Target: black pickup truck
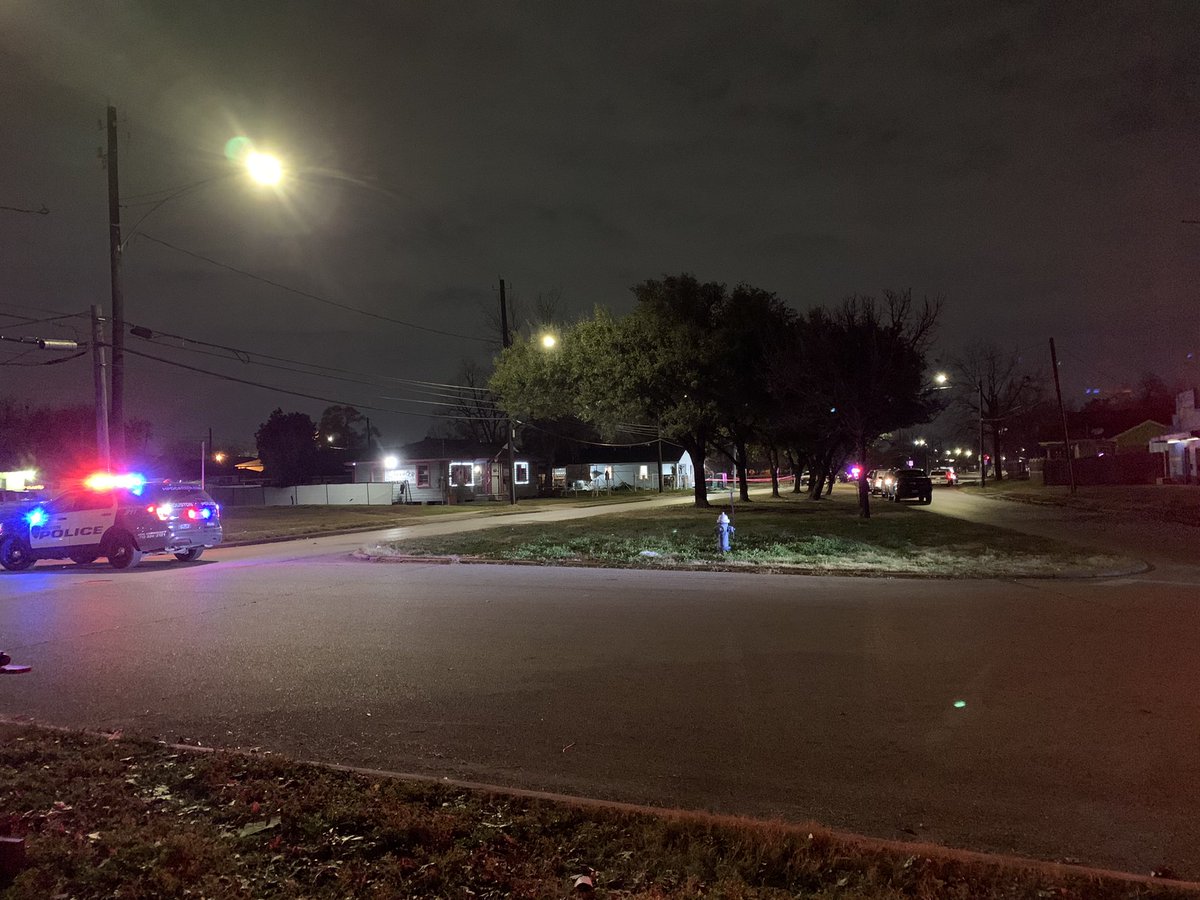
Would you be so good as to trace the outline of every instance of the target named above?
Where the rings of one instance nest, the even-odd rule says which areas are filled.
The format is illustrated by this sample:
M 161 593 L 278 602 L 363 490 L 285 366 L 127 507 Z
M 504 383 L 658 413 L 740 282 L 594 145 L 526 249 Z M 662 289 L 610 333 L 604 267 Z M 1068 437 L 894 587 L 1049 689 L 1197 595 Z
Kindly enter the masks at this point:
M 930 504 L 932 499 L 932 481 L 923 469 L 903 467 L 892 469 L 884 480 L 882 495 L 886 500 L 895 501 L 907 499 L 915 499 L 922 504 Z

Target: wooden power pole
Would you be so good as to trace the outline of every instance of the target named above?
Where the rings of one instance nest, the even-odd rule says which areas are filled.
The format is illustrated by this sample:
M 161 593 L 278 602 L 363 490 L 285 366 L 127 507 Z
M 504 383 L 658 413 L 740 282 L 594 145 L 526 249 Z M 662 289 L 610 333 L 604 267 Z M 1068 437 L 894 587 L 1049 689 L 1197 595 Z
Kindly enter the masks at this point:
M 107 154 L 106 158 L 108 187 L 111 299 L 111 404 L 109 412 L 109 428 L 112 450 L 119 462 L 123 464 L 125 455 L 124 408 L 124 347 L 125 315 L 121 273 L 122 253 L 119 190 L 117 116 L 116 108 L 110 105 L 107 109 Z
M 511 415 L 506 420 L 508 435 L 507 445 L 510 493 L 510 505 L 517 504 L 514 435 L 514 430 Z M 505 285 L 504 279 L 500 277 L 499 282 L 500 312 L 501 316 L 502 347 L 506 349 L 511 346 L 512 341 L 508 321 Z

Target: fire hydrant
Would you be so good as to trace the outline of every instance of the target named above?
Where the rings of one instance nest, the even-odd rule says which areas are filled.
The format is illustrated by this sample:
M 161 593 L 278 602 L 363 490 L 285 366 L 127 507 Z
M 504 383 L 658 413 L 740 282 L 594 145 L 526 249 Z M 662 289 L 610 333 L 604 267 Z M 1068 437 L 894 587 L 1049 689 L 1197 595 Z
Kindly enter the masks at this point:
M 721 553 L 726 553 L 730 551 L 730 541 L 735 529 L 725 512 L 721 512 L 718 518 L 717 523 L 716 530 L 718 542 L 718 547 Z

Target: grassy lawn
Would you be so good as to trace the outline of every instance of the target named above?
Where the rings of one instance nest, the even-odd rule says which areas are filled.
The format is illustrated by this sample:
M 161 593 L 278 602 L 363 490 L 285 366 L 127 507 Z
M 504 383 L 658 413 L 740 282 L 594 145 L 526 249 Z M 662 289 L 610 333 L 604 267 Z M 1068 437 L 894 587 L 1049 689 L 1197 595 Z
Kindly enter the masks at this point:
M 1066 486 L 1040 486 L 1025 480 L 1007 480 L 998 484 L 990 481 L 986 489 L 968 485 L 960 490 L 1026 503 L 1059 506 L 1129 518 L 1142 519 L 1153 522 L 1166 522 L 1200 527 L 1200 485 L 1119 485 L 1079 486 L 1074 497 Z
M 617 898 L 712 897 L 732 898 L 839 897 L 885 900 L 901 898 L 1170 898 L 1196 895 L 1171 886 L 975 859 L 927 848 L 882 848 L 813 829 L 692 815 L 658 815 L 591 808 L 355 774 L 294 763 L 274 756 L 192 752 L 141 741 L 3 725 L 0 734 L 0 828 L 26 841 L 28 865 L 0 894 L 6 900 L 118 897 L 139 900 L 190 896 L 212 898 L 568 897 L 577 874 L 592 872 L 598 895 Z
M 504 515 L 560 507 L 589 507 L 606 504 L 650 500 L 659 497 L 655 492 L 616 492 L 612 494 L 587 495 L 550 499 L 522 500 L 514 507 L 504 502 L 482 501 L 458 505 L 318 506 L 227 506 L 220 509 L 225 542 L 266 540 L 304 535 L 330 533 L 359 529 L 380 529 L 417 524 L 433 517 L 458 514 Z
M 572 522 L 494 528 L 457 535 L 413 539 L 366 549 L 371 555 L 442 556 L 655 568 L 713 567 L 869 574 L 887 573 L 949 577 L 1070 576 L 1137 569 L 1136 561 L 984 525 L 969 523 L 903 505 L 875 502 L 870 521 L 857 517 L 854 497 L 848 490 L 818 502 L 800 498 L 764 499 L 736 506 L 733 551 L 723 557 L 716 551 L 715 526 L 719 509 L 667 508 Z

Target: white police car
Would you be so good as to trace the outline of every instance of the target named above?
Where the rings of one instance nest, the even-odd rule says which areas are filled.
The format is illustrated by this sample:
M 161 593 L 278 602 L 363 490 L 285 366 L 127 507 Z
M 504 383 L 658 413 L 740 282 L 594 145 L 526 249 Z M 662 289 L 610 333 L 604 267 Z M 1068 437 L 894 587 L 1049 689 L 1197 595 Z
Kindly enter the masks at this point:
M 189 484 L 148 484 L 140 475 L 92 475 L 82 488 L 68 491 L 50 501 L 11 513 L 0 520 L 0 565 L 9 570 L 26 570 L 39 559 L 69 559 L 84 566 L 104 555 L 114 569 L 137 567 L 144 554 L 173 553 L 178 560 L 190 562 L 199 559 L 205 548 L 218 545 L 222 539 L 219 505 L 205 492 Z

